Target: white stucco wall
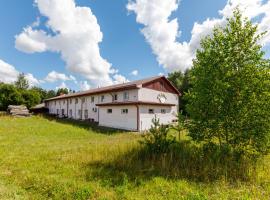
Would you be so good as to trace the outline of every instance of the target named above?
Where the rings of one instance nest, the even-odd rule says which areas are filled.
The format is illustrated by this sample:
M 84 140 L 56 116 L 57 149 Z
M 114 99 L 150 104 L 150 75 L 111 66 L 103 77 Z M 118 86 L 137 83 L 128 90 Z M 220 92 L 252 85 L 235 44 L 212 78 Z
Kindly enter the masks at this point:
M 135 105 L 131 106 L 105 106 L 100 107 L 100 110 L 99 125 L 104 126 L 110 127 L 123 129 L 130 130 L 137 130 L 137 109 Z M 128 114 L 123 114 L 121 113 L 121 109 L 128 109 Z M 107 109 L 112 109 L 112 113 L 107 113 Z

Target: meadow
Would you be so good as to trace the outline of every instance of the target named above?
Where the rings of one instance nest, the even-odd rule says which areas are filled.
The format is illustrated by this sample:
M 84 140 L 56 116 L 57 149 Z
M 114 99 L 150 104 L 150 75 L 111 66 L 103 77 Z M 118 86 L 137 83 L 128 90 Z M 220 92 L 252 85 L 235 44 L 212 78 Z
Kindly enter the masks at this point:
M 187 136 L 172 149 L 170 153 L 160 156 L 149 154 L 139 142 L 142 138 L 139 134 L 103 128 L 85 123 L 39 116 L 34 116 L 30 118 L 14 118 L 7 116 L 0 116 L 0 199 L 156 199 L 183 199 L 188 200 L 219 199 L 270 199 L 270 157 L 266 156 L 259 160 L 256 167 L 245 161 L 240 163 L 228 158 L 223 158 L 210 153 L 206 157 L 198 145 L 192 143 Z

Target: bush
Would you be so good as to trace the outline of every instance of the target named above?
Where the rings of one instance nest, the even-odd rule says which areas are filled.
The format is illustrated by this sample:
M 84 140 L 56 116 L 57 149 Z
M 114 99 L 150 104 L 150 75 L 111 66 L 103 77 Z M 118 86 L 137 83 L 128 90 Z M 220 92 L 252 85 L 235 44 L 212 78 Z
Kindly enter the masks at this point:
M 152 119 L 152 121 L 153 125 L 151 126 L 150 131 L 143 135 L 144 140 L 140 142 L 144 144 L 145 144 L 147 148 L 150 152 L 153 152 L 158 154 L 160 153 L 164 153 L 168 152 L 171 145 L 172 144 L 176 142 L 175 138 L 174 137 L 170 137 L 168 133 L 169 131 L 169 127 L 165 125 L 161 124 L 160 126 L 160 121 L 156 117 Z

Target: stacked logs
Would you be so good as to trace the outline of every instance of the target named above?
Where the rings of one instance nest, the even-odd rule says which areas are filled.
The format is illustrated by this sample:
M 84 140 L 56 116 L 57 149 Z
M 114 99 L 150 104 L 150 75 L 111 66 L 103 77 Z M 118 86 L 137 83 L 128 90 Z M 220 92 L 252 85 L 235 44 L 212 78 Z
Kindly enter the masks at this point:
M 9 105 L 7 110 L 9 114 L 13 115 L 11 116 L 23 117 L 27 117 L 31 115 L 29 112 L 29 111 L 26 106 L 22 105 L 17 106 L 13 105 Z

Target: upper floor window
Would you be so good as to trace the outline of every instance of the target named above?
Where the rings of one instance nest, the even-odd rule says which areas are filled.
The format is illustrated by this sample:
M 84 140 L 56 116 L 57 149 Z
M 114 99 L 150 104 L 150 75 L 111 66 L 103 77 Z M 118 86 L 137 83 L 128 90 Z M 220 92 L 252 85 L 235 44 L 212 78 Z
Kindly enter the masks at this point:
M 101 97 L 101 102 L 104 102 L 105 98 L 105 96 L 103 94 Z
M 118 97 L 118 95 L 117 94 L 113 94 L 113 101 L 117 101 Z
M 85 98 L 82 98 L 82 103 L 85 103 Z
M 54 105 L 56 105 L 56 101 L 55 100 Z
M 164 114 L 166 113 L 166 109 L 161 109 L 161 113 Z
M 97 108 L 95 107 L 93 108 L 92 109 L 93 112 L 97 112 Z
M 94 101 L 94 96 L 92 96 L 91 99 L 91 103 L 95 102 Z
M 111 114 L 112 113 L 112 109 L 107 109 L 107 113 Z
M 69 100 L 70 104 L 72 104 L 72 99 Z
M 129 92 L 125 91 L 123 95 L 123 99 L 126 100 L 130 99 L 129 98 Z
M 154 114 L 154 109 L 149 109 L 148 112 L 150 114 Z
M 122 109 L 121 112 L 121 114 L 128 114 L 128 109 Z
M 78 104 L 78 98 L 75 99 L 75 104 Z
M 63 100 L 63 104 L 65 104 L 65 100 Z

